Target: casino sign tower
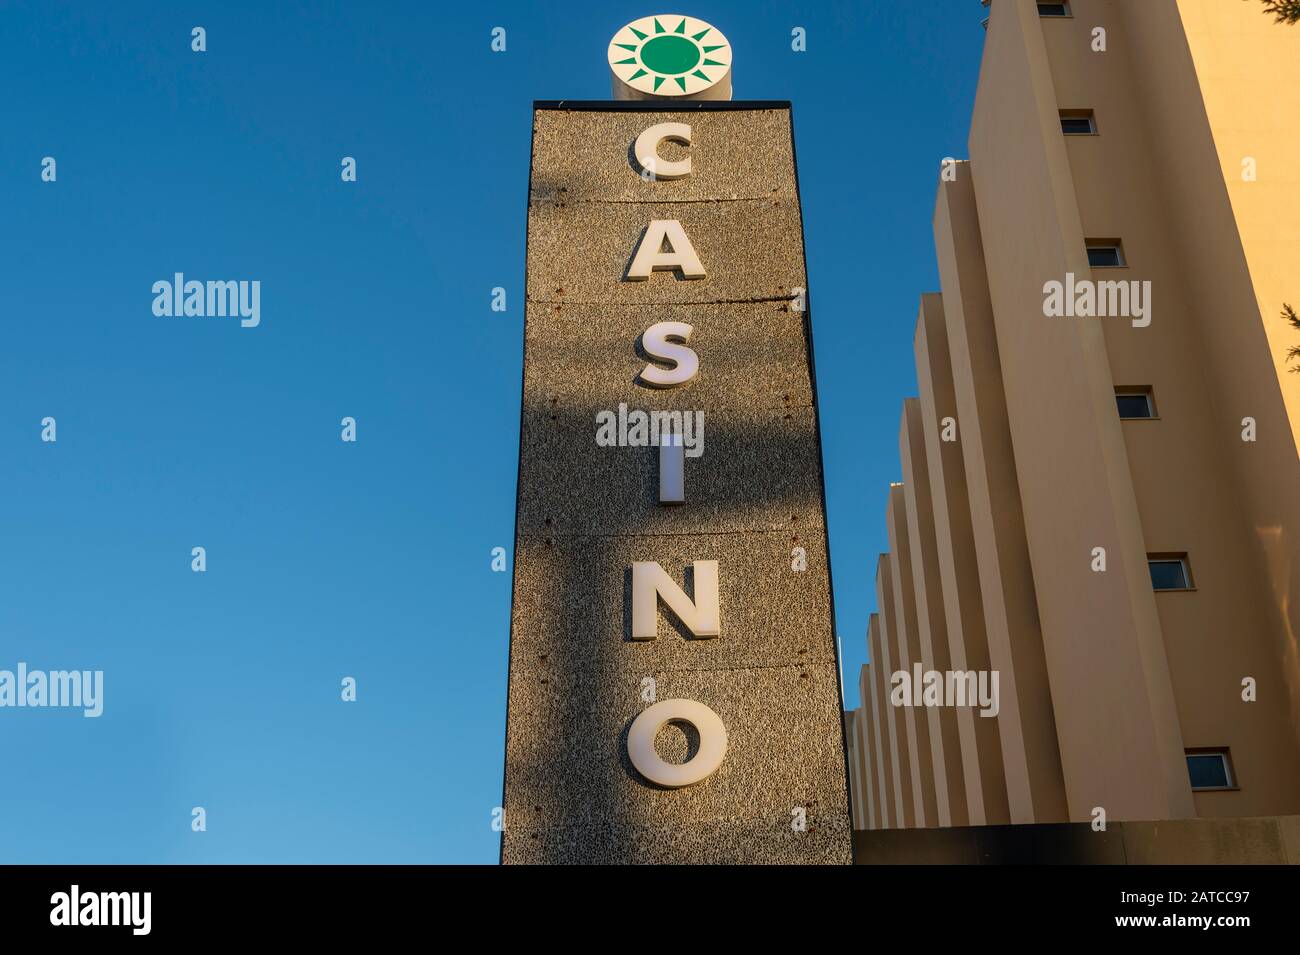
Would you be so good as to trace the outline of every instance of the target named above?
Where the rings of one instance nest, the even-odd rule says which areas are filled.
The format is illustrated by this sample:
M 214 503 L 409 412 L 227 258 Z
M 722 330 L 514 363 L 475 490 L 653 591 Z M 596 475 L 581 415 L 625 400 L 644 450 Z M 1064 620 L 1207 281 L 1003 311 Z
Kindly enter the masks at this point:
M 851 837 L 806 272 L 789 102 L 732 102 L 732 48 L 718 28 L 688 16 L 663 14 L 634 21 L 614 34 L 609 47 L 613 101 L 535 103 L 529 192 L 524 360 L 510 655 L 502 861 L 508 863 L 849 863 Z

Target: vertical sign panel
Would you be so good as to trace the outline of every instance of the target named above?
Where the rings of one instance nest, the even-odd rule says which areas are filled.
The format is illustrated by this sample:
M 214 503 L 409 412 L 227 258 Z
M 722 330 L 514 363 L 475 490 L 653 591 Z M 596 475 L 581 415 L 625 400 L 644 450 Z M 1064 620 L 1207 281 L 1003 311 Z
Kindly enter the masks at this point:
M 675 109 L 546 104 L 535 109 L 529 197 L 525 353 L 511 643 L 502 858 L 506 863 L 850 862 L 851 853 L 837 657 L 833 633 L 816 403 L 810 372 L 802 230 L 788 107 L 701 104 Z M 666 174 L 658 179 L 637 160 L 640 137 L 642 159 L 651 140 Z M 676 254 L 677 268 L 640 268 Z M 672 135 L 641 136 L 659 123 Z

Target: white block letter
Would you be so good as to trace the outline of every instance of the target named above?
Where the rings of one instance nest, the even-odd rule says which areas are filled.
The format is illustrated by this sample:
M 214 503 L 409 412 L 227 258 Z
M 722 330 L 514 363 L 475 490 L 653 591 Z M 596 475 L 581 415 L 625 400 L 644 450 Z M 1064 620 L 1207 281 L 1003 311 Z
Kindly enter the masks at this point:
M 640 378 L 645 384 L 655 388 L 668 388 L 683 384 L 690 380 L 698 373 L 699 361 L 697 354 L 687 345 L 693 333 L 693 326 L 683 322 L 659 322 L 647 329 L 642 335 L 642 346 L 648 355 L 661 361 L 674 363 L 675 368 L 665 370 L 649 363 L 641 373 Z
M 658 154 L 659 145 L 665 141 L 675 142 L 687 146 L 691 145 L 691 127 L 686 123 L 668 122 L 652 126 L 639 135 L 634 146 L 634 153 L 641 168 L 651 174 L 654 179 L 673 180 L 687 177 L 691 172 L 691 160 L 689 155 L 684 159 L 673 161 L 664 160 Z
M 695 638 L 716 637 L 720 634 L 720 612 L 718 590 L 718 562 L 711 560 L 693 561 L 695 601 L 693 603 L 657 562 L 634 562 L 632 569 L 632 640 L 654 640 L 657 636 L 658 602 L 660 597 Z
M 627 746 L 629 758 L 639 773 L 652 782 L 670 788 L 684 787 L 705 779 L 719 768 L 726 754 L 728 739 L 724 724 L 714 711 L 702 703 L 685 699 L 672 699 L 656 703 L 640 713 L 630 727 Z M 694 726 L 699 736 L 699 748 L 694 757 L 684 764 L 677 765 L 668 763 L 659 756 L 655 746 L 655 737 L 666 724 L 675 721 L 685 722 Z
M 661 434 L 659 453 L 659 500 L 661 504 L 669 504 L 684 503 L 684 473 L 685 451 L 681 435 L 673 433 Z
M 652 220 L 647 228 L 645 235 L 638 247 L 628 274 L 628 280 L 648 280 L 652 271 L 680 269 L 685 279 L 696 279 L 705 277 L 706 273 L 679 220 Z M 662 250 L 666 241 L 668 248 L 667 252 Z

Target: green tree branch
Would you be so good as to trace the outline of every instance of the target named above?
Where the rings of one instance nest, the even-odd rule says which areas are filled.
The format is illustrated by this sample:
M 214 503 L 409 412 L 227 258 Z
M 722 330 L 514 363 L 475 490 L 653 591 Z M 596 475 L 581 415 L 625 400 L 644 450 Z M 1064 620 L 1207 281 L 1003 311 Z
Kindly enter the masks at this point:
M 1295 24 L 1300 23 L 1300 0 L 1262 0 L 1264 7 L 1263 13 L 1274 15 L 1276 22 L 1280 23 Z
M 1300 331 L 1300 317 L 1290 304 L 1284 303 L 1281 316 L 1294 329 Z M 1287 362 L 1300 361 L 1300 346 L 1289 346 L 1287 353 Z M 1300 373 L 1300 363 L 1288 370 L 1293 373 Z

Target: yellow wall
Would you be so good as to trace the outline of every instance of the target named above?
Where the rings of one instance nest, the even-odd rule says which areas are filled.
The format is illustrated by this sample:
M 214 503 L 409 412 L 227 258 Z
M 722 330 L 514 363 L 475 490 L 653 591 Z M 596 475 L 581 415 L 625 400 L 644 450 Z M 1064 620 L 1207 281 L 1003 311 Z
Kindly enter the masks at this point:
M 1261 12 L 1263 5 L 1219 0 L 1177 0 L 1178 7 L 1250 273 L 1268 341 L 1278 371 L 1295 445 L 1300 449 L 1300 375 L 1287 372 L 1284 357 L 1287 346 L 1300 344 L 1300 334 L 1279 318 L 1283 301 L 1300 310 L 1300 25 L 1279 24 Z M 1247 156 L 1256 159 L 1257 181 L 1242 180 L 1242 160 Z

